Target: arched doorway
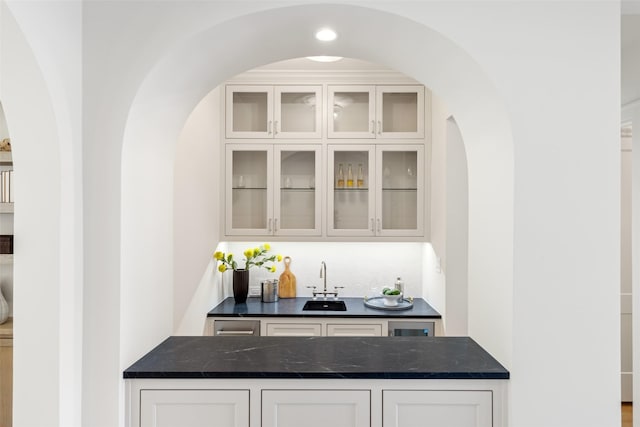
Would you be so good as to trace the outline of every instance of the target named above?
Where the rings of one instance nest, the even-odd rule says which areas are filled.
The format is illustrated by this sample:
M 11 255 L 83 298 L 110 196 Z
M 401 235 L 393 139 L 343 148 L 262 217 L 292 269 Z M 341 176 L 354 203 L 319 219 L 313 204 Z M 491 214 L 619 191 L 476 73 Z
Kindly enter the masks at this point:
M 173 288 L 171 271 L 172 247 L 171 222 L 172 196 L 165 190 L 172 186 L 173 148 L 187 116 L 205 94 L 227 78 L 244 70 L 283 59 L 318 54 L 330 54 L 355 57 L 390 66 L 426 84 L 443 97 L 451 108 L 464 135 L 469 162 L 470 254 L 469 317 L 474 327 L 469 331 L 504 363 L 509 364 L 511 341 L 511 286 L 512 186 L 512 152 L 509 125 L 499 98 L 477 64 L 457 46 L 439 34 L 419 24 L 397 16 L 353 6 L 318 5 L 275 9 L 245 16 L 213 27 L 175 49 L 147 76 L 131 109 L 124 138 L 122 172 L 122 281 L 121 285 L 122 323 L 128 326 L 121 336 L 124 364 L 141 348 L 148 348 L 173 328 L 171 319 L 159 319 L 150 312 L 140 316 L 139 302 L 148 298 L 151 282 L 155 293 L 154 309 L 171 313 Z M 318 45 L 311 30 L 330 20 L 341 35 L 331 47 Z M 483 99 L 484 110 L 479 111 L 468 101 Z M 485 293 L 492 295 L 492 303 L 483 300 Z M 495 243 L 495 250 L 487 250 L 487 242 Z M 149 161 L 149 152 L 153 152 L 153 162 Z M 484 256 L 488 252 L 494 253 L 491 258 Z M 141 252 L 146 260 L 140 263 Z

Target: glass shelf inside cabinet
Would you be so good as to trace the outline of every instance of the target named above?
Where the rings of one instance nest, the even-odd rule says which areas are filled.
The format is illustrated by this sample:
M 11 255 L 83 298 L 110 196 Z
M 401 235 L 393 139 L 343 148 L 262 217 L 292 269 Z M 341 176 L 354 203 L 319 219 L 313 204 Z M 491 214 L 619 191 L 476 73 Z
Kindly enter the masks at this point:
M 316 160 L 317 150 L 281 150 L 280 155 L 280 198 L 279 202 L 280 216 L 280 230 L 313 230 L 316 225 Z
M 267 225 L 267 199 L 268 195 L 267 184 L 267 152 L 262 150 L 233 151 L 232 166 L 232 216 L 232 227 L 236 229 L 265 229 Z
M 417 163 L 417 151 L 384 151 L 382 162 L 383 173 L 382 204 L 382 226 L 384 230 L 416 229 L 417 225 L 418 200 Z

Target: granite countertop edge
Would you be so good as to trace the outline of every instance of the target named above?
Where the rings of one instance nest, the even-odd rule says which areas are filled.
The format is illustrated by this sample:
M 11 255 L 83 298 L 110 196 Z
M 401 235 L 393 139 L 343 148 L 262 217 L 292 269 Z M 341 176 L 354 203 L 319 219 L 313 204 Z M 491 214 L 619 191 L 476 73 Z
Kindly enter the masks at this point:
M 441 319 L 441 315 L 422 298 L 414 298 L 412 308 L 405 310 L 390 310 L 370 308 L 364 305 L 364 299 L 357 297 L 347 297 L 341 298 L 347 305 L 347 311 L 303 311 L 304 303 L 312 298 L 303 297 L 280 299 L 276 302 L 263 303 L 259 297 L 251 297 L 247 299 L 246 303 L 236 304 L 233 297 L 228 297 L 207 313 L 207 317 L 226 317 L 233 318 L 256 317 L 280 317 L 303 318 L 400 318 Z
M 292 379 L 332 378 L 337 379 L 461 379 L 504 380 L 509 379 L 510 372 L 470 337 L 239 337 L 175 336 L 168 338 L 123 372 L 124 379 L 148 378 L 161 379 L 217 379 L 245 378 L 266 379 L 271 378 Z

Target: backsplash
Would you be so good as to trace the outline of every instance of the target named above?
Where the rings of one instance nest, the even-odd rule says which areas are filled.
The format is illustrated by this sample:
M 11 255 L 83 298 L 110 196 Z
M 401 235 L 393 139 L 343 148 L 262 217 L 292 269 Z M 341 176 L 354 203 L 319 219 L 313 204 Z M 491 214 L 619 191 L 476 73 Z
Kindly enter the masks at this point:
M 339 296 L 356 297 L 378 293 L 385 287 L 392 287 L 397 277 L 401 276 L 405 284 L 405 294 L 409 296 L 422 297 L 423 255 L 426 243 L 414 242 L 403 243 L 371 242 L 270 242 L 273 253 L 292 257 L 291 270 L 295 275 L 297 283 L 297 297 L 311 296 L 311 290 L 305 287 L 313 285 L 321 289 L 324 281 L 319 276 L 322 260 L 327 264 L 327 289 L 333 291 L 333 286 L 345 286 L 339 290 Z M 283 263 L 277 263 L 277 273 L 270 273 L 264 269 L 251 268 L 250 287 L 254 292 L 259 294 L 260 281 L 269 278 L 278 278 L 284 270 Z M 234 254 L 242 267 L 244 258 L 242 254 L 246 248 L 257 246 L 265 242 L 225 242 L 225 250 Z M 224 282 L 230 293 L 231 273 L 226 272 Z

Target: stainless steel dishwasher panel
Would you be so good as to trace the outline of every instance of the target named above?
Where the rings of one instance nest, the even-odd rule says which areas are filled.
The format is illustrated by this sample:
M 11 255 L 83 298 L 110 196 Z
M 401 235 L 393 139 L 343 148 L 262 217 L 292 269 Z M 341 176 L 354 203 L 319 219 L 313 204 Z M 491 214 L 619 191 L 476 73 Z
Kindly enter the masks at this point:
M 214 336 L 260 336 L 260 320 L 214 320 Z

